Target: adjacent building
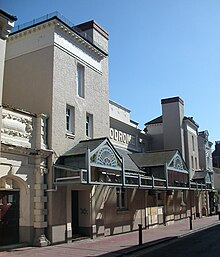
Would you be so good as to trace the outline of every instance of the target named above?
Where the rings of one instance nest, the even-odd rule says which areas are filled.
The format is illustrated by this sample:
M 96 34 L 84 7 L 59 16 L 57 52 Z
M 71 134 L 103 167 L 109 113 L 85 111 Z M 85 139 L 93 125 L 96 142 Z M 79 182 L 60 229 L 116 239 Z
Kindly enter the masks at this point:
M 220 141 L 216 141 L 215 144 L 215 149 L 212 154 L 213 165 L 214 175 L 214 186 L 218 192 L 218 196 L 220 192 Z M 218 210 L 219 212 L 219 209 Z
M 192 117 L 186 117 L 184 114 L 184 103 L 182 99 L 178 97 L 173 97 L 161 100 L 162 108 L 162 115 L 150 121 L 145 124 L 145 132 L 150 138 L 151 146 L 153 150 L 165 150 L 178 149 L 189 170 L 189 189 L 193 195 L 190 199 L 194 199 L 194 211 L 198 217 L 208 214 L 215 211 L 214 205 L 215 205 L 214 197 L 212 192 L 214 187 L 213 184 L 213 174 L 211 152 L 211 148 L 212 144 L 208 141 L 208 131 L 198 132 L 199 127 Z
M 14 27 L 14 23 L 17 19 L 16 17 L 11 15 L 0 9 L 0 114 L 2 110 L 2 101 L 3 83 L 4 68 L 5 62 L 5 57 L 6 41 L 12 28 Z M 1 114 L 0 116 L 0 126 L 1 124 Z
M 212 154 L 213 163 L 213 167 L 220 168 L 220 141 L 216 141 L 215 144 L 215 149 Z

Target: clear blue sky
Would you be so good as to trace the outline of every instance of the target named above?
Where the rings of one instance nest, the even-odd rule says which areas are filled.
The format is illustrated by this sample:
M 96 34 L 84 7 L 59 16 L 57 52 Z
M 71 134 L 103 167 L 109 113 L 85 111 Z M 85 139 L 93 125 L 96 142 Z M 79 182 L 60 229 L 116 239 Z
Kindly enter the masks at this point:
M 18 17 L 17 25 L 34 19 L 57 10 L 75 24 L 94 19 L 109 32 L 109 77 L 110 99 L 126 107 L 131 110 L 131 118 L 139 123 L 141 129 L 145 122 L 161 115 L 161 98 L 179 96 L 185 101 L 185 115 L 194 117 L 195 121 L 200 125 L 199 131 L 207 129 L 210 134 L 210 141 L 220 140 L 220 0 L 67 0 L 63 1 L 53 0 L 40 0 L 36 1 L 26 0 L 1 0 L 0 8 Z

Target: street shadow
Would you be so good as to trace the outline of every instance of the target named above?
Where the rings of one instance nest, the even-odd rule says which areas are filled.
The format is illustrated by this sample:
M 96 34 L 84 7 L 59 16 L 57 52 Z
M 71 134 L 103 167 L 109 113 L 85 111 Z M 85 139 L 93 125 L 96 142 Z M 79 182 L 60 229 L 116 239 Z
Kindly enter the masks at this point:
M 177 238 L 178 237 L 174 236 L 172 237 L 167 237 L 153 241 L 149 242 L 139 245 L 128 247 L 115 251 L 112 251 L 108 253 L 99 255 L 96 257 L 113 257 L 126 256 L 126 255 L 134 253 L 143 249 L 145 249 L 149 247 L 167 242 Z M 88 255 L 85 257 L 91 257 L 95 255 L 93 255 Z M 123 247 L 125 246 L 120 246 Z
M 160 249 L 160 247 L 156 250 L 160 251 L 160 255 L 155 252 L 149 256 L 161 256 L 166 257 L 175 256 L 180 257 L 191 256 L 196 256 L 193 251 L 193 255 L 190 251 L 191 247 L 189 247 L 189 251 L 188 254 L 185 247 L 186 245 L 190 246 L 190 245 L 197 247 L 196 244 L 199 240 L 203 245 L 207 240 L 207 235 L 214 243 L 217 250 L 212 251 L 211 256 L 208 251 L 201 256 L 208 257 L 212 256 L 215 257 L 219 256 L 219 249 L 220 247 L 218 243 L 219 238 L 220 234 L 220 225 L 214 225 L 210 227 L 204 227 L 200 230 L 195 231 L 192 233 L 186 234 L 185 236 L 181 237 L 176 236 L 172 237 L 168 237 L 140 245 L 130 247 L 120 250 L 114 251 L 96 256 L 97 257 L 118 257 L 129 256 L 132 254 L 136 257 L 137 252 L 143 249 L 146 249 L 150 247 L 161 245 L 165 246 L 167 248 Z M 175 247 L 171 244 L 165 244 L 171 241 L 175 242 Z M 85 257 L 92 257 L 92 255 L 88 255 Z

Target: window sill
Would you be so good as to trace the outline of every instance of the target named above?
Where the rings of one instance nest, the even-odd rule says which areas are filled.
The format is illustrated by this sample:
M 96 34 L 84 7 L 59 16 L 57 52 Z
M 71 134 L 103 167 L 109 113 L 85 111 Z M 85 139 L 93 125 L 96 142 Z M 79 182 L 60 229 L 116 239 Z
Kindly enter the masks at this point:
M 125 214 L 128 214 L 129 212 L 129 210 L 125 208 L 121 209 L 117 209 L 117 214 L 123 214 L 121 215 Z
M 66 132 L 66 137 L 70 139 L 75 139 L 75 135 L 70 132 Z
M 77 94 L 77 96 L 80 100 L 81 99 L 85 100 L 85 96 L 81 96 Z

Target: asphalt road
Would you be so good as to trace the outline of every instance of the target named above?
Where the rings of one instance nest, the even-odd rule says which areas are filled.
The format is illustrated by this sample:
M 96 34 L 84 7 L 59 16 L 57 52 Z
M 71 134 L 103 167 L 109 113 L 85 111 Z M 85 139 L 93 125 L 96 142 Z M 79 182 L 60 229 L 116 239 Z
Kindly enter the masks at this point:
M 144 250 L 128 255 L 129 257 L 133 256 L 138 257 L 191 257 L 220 257 L 220 224 L 211 228 L 198 232 L 186 237 L 176 239 L 168 243 L 163 246 L 159 245 L 153 248 Z

